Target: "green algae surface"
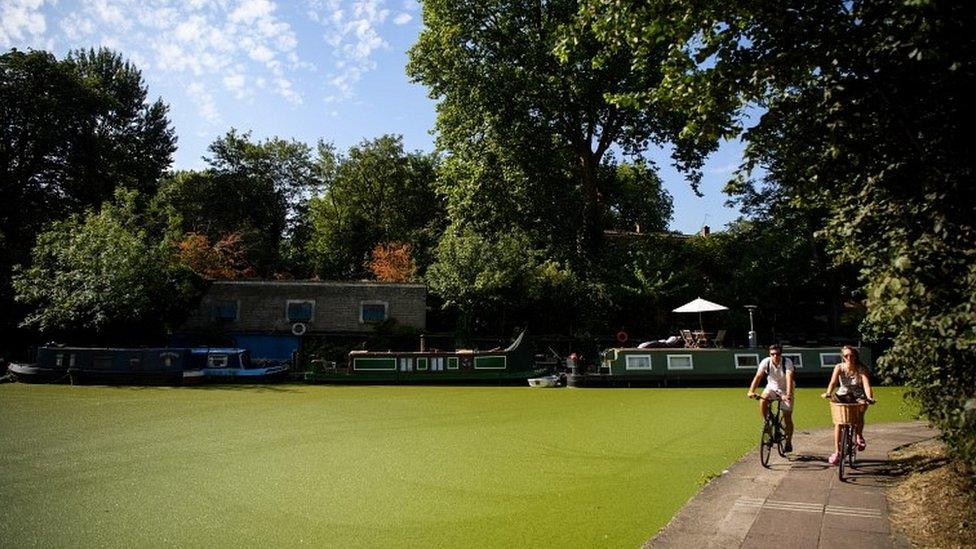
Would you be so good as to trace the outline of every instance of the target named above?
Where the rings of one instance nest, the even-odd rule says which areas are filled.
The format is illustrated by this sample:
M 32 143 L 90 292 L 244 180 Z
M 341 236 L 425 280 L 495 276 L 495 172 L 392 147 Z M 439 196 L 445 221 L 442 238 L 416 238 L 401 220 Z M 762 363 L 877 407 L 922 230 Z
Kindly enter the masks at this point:
M 760 428 L 756 402 L 745 399 L 746 388 L 664 389 L 535 389 L 516 387 L 349 387 L 289 385 L 162 388 L 0 384 L 0 538 L 5 546 L 130 546 L 499 547 L 637 547 L 657 531 L 712 476 L 755 448 Z M 914 417 L 899 388 L 879 388 L 867 422 L 904 421 Z M 830 425 L 828 405 L 817 397 L 821 389 L 799 389 L 795 418 L 798 430 Z M 828 448 L 796 448 L 800 452 L 829 454 Z

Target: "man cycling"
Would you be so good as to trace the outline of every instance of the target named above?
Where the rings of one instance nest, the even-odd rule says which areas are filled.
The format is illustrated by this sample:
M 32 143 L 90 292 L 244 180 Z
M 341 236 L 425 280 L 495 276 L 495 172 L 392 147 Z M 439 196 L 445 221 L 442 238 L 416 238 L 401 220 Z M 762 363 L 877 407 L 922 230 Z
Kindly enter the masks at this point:
M 784 452 L 792 452 L 792 438 L 794 427 L 792 419 L 793 406 L 794 374 L 794 366 L 791 360 L 782 356 L 782 347 L 778 344 L 774 344 L 769 347 L 769 357 L 763 359 L 758 366 L 756 374 L 747 393 L 747 397 L 754 398 L 758 396 L 755 392 L 763 377 L 767 377 L 767 384 L 762 393 L 762 399 L 779 399 L 785 428 L 785 437 Z M 761 416 L 765 421 L 769 408 L 769 400 L 760 400 L 760 410 Z

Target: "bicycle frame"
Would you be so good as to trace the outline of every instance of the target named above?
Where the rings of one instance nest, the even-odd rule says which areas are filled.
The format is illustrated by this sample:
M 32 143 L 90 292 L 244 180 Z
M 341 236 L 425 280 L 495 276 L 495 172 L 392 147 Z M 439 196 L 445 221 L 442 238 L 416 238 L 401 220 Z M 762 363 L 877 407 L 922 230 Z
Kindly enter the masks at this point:
M 760 458 L 761 464 L 768 469 L 769 458 L 772 452 L 772 448 L 775 444 L 778 453 L 781 457 L 786 457 L 783 447 L 785 435 L 785 428 L 782 422 L 781 417 L 780 400 L 776 399 L 766 398 L 758 395 L 754 398 L 758 400 L 765 400 L 770 403 L 767 415 L 764 420 L 760 443 Z

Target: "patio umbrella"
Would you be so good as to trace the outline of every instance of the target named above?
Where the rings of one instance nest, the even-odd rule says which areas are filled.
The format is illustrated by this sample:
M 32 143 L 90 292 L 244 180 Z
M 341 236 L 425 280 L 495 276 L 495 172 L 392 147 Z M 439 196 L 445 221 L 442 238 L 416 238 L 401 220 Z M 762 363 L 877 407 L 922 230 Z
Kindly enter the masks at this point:
M 680 313 L 699 313 L 700 329 L 703 331 L 701 312 L 728 310 L 728 307 L 705 300 L 700 297 L 673 310 L 673 312 Z

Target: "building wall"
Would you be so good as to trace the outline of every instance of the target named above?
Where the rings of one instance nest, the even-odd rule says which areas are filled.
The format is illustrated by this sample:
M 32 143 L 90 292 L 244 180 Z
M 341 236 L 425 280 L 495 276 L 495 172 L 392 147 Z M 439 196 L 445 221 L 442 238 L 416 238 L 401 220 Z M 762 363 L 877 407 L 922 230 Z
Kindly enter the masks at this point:
M 288 300 L 313 300 L 314 306 L 311 320 L 302 322 L 307 326 L 307 333 L 324 332 L 367 332 L 372 330 L 372 324 L 360 321 L 362 303 L 385 304 L 387 318 L 393 318 L 401 325 L 424 330 L 426 326 L 426 286 L 419 284 L 405 284 L 353 282 L 267 281 L 214 281 L 196 309 L 181 328 L 188 331 L 209 329 L 218 326 L 229 332 L 291 332 L 292 324 L 287 317 Z M 217 320 L 214 309 L 231 302 L 236 303 L 236 318 L 232 320 Z

